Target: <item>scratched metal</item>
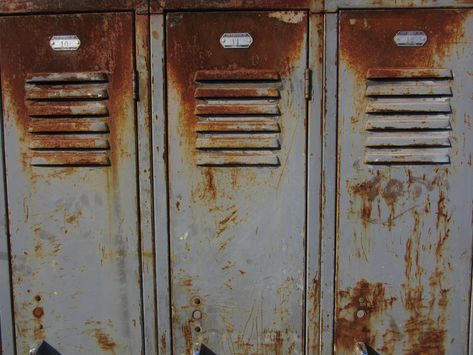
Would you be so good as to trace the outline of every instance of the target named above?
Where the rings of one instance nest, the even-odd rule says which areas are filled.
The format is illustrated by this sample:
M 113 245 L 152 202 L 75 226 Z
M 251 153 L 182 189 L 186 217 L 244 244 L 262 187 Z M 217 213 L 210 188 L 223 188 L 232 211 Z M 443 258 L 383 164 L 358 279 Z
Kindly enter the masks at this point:
M 472 217 L 472 114 L 473 10 L 388 10 L 382 11 L 342 12 L 340 24 L 339 111 L 339 146 L 338 209 L 336 263 L 335 351 L 339 354 L 353 354 L 357 342 L 362 342 L 381 354 L 420 354 L 467 353 L 468 347 L 471 275 Z M 423 30 L 429 38 L 423 47 L 397 47 L 393 39 L 397 31 Z M 440 83 L 443 90 L 429 90 Z M 370 154 L 374 151 L 378 154 L 375 160 Z
M 63 354 L 140 353 L 142 345 L 142 330 L 140 285 L 139 242 L 136 165 L 135 114 L 132 85 L 134 43 L 133 38 L 133 15 L 125 13 L 46 16 L 10 17 L 0 19 L 0 59 L 6 158 L 7 192 L 17 352 L 25 355 L 30 348 L 45 340 L 53 347 Z M 108 133 L 102 133 L 109 143 L 108 154 L 110 161 L 108 166 L 93 166 L 77 164 L 73 166 L 33 166 L 30 159 L 38 147 L 29 147 L 34 135 L 27 130 L 31 123 L 46 119 L 41 117 L 29 118 L 25 81 L 29 73 L 66 73 L 89 72 L 106 73 L 108 98 L 106 102 Z M 49 36 L 74 33 L 82 42 L 80 50 L 73 52 L 53 52 L 49 45 Z M 47 153 L 64 157 L 63 150 L 70 156 L 83 154 L 87 156 L 104 147 L 89 147 L 84 151 L 60 144 L 54 145 L 55 133 L 51 131 L 43 137 L 43 142 L 51 141 L 40 149 L 57 148 Z M 92 122 L 101 118 L 97 116 L 72 115 L 64 109 L 64 115 L 48 119 Z M 85 138 L 91 132 L 71 132 Z M 68 100 L 61 98 L 63 106 Z M 60 135 L 71 134 L 63 131 Z
M 304 72 L 307 54 L 307 16 L 305 12 L 229 12 L 223 13 L 175 13 L 167 15 L 168 139 L 169 144 L 170 230 L 173 346 L 174 354 L 190 354 L 194 342 L 202 342 L 218 354 L 301 354 L 304 348 L 305 237 L 306 181 L 306 105 L 304 97 Z M 221 93 L 222 98 L 199 98 L 194 89 L 198 88 L 275 87 L 279 92 L 280 98 L 244 97 L 228 97 L 228 91 Z M 223 33 L 248 32 L 253 38 L 253 44 L 247 49 L 224 49 L 218 41 Z M 215 120 L 234 128 L 226 127 L 216 136 L 211 132 L 200 132 L 196 122 Z M 246 132 L 243 120 L 274 121 L 280 129 L 266 128 L 253 123 L 254 131 Z M 228 142 L 221 142 L 220 133 L 243 136 L 237 143 L 240 147 L 232 152 Z M 251 133 L 254 140 L 260 140 L 263 133 L 280 142 L 278 146 L 262 141 L 258 149 L 251 147 Z M 196 147 L 198 136 L 214 140 L 214 149 L 209 150 Z

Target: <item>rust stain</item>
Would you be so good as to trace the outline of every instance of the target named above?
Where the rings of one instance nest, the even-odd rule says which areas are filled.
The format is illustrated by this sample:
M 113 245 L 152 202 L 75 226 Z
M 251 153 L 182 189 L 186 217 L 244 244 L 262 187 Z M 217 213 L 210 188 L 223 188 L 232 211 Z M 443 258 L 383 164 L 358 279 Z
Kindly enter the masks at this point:
M 365 226 L 369 222 L 371 221 L 372 210 L 372 206 L 373 202 L 378 196 L 380 192 L 381 178 L 379 175 L 372 178 L 371 180 L 365 181 L 356 185 L 351 188 L 352 193 L 359 196 L 362 200 L 362 206 L 360 216 Z
M 378 335 L 377 320 L 386 310 L 391 309 L 398 298 L 386 295 L 386 285 L 381 283 L 370 283 L 364 279 L 359 281 L 352 289 L 343 290 L 338 292 L 339 299 L 339 303 L 344 305 L 337 309 L 335 333 L 337 351 L 345 350 L 349 352 L 354 350 L 355 342 L 363 342 L 367 344 L 373 344 Z
M 115 352 L 116 343 L 114 341 L 111 337 L 111 336 L 106 333 L 101 329 L 97 327 L 94 331 L 94 335 L 99 346 L 102 350 Z
M 39 318 L 40 318 L 44 315 L 44 311 L 42 307 L 35 307 L 33 311 L 33 313 L 34 317 Z
M 184 336 L 185 350 L 185 354 L 190 354 L 192 353 L 193 345 L 193 338 L 192 334 L 191 325 L 187 323 L 183 325 L 182 326 L 182 332 Z
M 167 346 L 166 337 L 164 333 L 161 337 L 160 342 L 160 346 L 161 344 L 160 350 L 165 353 L 167 349 Z
M 390 67 L 432 68 L 441 63 L 451 52 L 451 47 L 460 43 L 465 33 L 464 25 L 467 14 L 459 10 L 425 10 L 417 9 L 415 17 L 410 10 L 369 11 L 345 13 L 341 15 L 340 50 L 340 60 L 352 70 L 360 79 L 364 80 L 368 68 L 387 67 L 388 63 Z M 424 31 L 429 39 L 423 47 L 398 47 L 393 40 L 396 33 L 407 28 Z
M 396 210 L 395 205 L 397 200 L 403 193 L 403 183 L 400 181 L 395 179 L 391 179 L 386 185 L 382 192 L 382 196 L 390 209 L 390 214 L 388 218 L 387 224 L 390 229 L 394 224 L 394 219 L 396 215 Z
M 309 305 L 313 306 L 309 309 L 309 321 L 313 330 L 313 334 L 309 334 L 309 340 L 308 348 L 311 349 L 311 354 L 317 354 L 319 351 L 319 315 L 320 309 L 319 305 L 320 301 L 320 282 L 318 278 L 314 278 L 311 283 L 309 290 Z

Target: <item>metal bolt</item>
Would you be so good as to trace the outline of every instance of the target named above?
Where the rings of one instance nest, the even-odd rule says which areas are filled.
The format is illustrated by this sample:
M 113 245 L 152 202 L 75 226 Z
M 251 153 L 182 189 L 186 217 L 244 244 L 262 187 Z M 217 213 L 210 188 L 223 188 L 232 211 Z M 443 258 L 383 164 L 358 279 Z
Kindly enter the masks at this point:
M 201 319 L 202 315 L 201 311 L 197 310 L 196 310 L 192 313 L 192 317 L 195 319 Z
M 361 318 L 365 316 L 366 312 L 363 310 L 361 309 L 357 311 L 356 316 L 359 318 Z

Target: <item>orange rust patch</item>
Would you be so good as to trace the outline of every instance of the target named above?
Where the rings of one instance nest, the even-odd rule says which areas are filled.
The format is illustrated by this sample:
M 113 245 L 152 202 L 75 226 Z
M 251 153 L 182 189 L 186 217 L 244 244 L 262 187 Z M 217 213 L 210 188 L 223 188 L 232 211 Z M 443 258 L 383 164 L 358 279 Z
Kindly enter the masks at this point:
M 116 344 L 110 336 L 110 335 L 106 334 L 102 329 L 98 328 L 96 328 L 94 332 L 94 335 L 100 348 L 107 351 L 114 350 L 116 346 Z
M 372 208 L 373 202 L 380 193 L 381 176 L 375 176 L 374 178 L 368 181 L 363 182 L 352 187 L 352 193 L 359 196 L 362 200 L 362 207 L 360 215 L 365 224 L 371 220 Z
M 381 283 L 370 283 L 364 279 L 357 282 L 353 289 L 339 291 L 339 297 L 341 304 L 346 304 L 342 308 L 337 310 L 335 332 L 337 351 L 343 349 L 348 352 L 354 351 L 355 342 L 363 342 L 367 344 L 373 344 L 377 336 L 377 332 L 376 323 L 372 324 L 372 320 L 393 306 L 397 299 L 396 297 L 386 297 L 385 285 Z
M 452 46 L 461 42 L 465 32 L 464 25 L 467 13 L 459 10 L 423 10 L 417 9 L 415 13 L 409 10 L 370 11 L 343 13 L 341 17 L 340 44 L 341 61 L 351 69 L 360 79 L 364 79 L 368 68 L 385 67 L 397 67 L 430 68 L 434 67 L 450 54 Z M 429 39 L 423 47 L 398 47 L 393 39 L 397 31 L 412 29 L 424 31 Z
M 33 313 L 34 317 L 39 318 L 40 318 L 44 315 L 44 311 L 42 307 L 35 307 L 33 311 Z

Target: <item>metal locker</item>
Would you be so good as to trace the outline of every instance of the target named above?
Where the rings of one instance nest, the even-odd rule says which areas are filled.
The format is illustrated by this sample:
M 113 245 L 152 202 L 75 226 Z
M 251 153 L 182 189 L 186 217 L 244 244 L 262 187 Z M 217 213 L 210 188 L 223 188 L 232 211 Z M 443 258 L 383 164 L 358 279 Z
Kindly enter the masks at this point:
M 142 345 L 142 322 L 139 253 L 139 230 L 137 190 L 135 108 L 133 93 L 134 51 L 134 22 L 132 12 L 98 14 L 14 16 L 0 18 L 0 61 L 5 145 L 8 218 L 17 352 L 24 355 L 44 341 L 62 354 L 140 353 Z
M 307 65 L 307 45 L 308 17 L 305 11 L 283 12 L 209 12 L 171 13 L 166 16 L 168 90 L 167 95 L 169 163 L 170 265 L 173 347 L 173 354 L 190 354 L 195 343 L 202 343 L 218 354 L 242 354 L 257 353 L 296 354 L 303 353 L 304 331 L 306 208 L 306 150 L 307 128 L 304 72 Z
M 382 354 L 423 354 L 464 353 L 468 352 L 472 249 L 472 131 L 472 114 L 473 12 L 469 10 L 418 10 L 344 11 L 340 15 L 338 167 L 337 244 L 336 252 L 335 349 L 336 354 L 352 354 L 358 341 Z

